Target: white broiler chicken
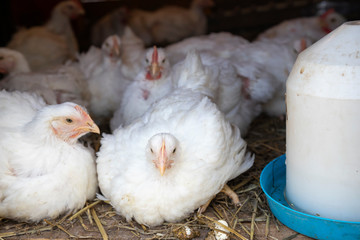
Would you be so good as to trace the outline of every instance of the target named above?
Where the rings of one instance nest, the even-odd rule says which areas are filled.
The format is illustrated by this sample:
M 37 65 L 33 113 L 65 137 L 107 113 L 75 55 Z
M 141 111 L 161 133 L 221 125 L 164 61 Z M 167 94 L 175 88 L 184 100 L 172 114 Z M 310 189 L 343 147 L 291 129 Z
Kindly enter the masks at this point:
M 264 112 L 271 116 L 276 116 L 283 117 L 286 111 L 285 102 L 285 87 L 287 78 L 297 57 L 298 53 L 311 44 L 309 39 L 302 38 L 297 40 L 289 40 L 280 44 L 276 41 L 255 41 L 247 45 L 234 50 L 233 55 L 230 59 L 236 68 L 239 76 L 242 78 L 243 84 L 243 89 L 247 97 L 246 101 L 250 101 L 256 104 L 261 104 Z
M 70 101 L 84 106 L 88 106 L 89 96 L 86 80 L 81 70 L 74 66 L 60 66 L 41 72 L 31 72 L 25 59 L 22 54 L 14 50 L 4 48 L 0 48 L 0 68 L 9 74 L 0 82 L 0 90 L 3 89 L 10 91 L 16 90 L 21 91 L 34 92 L 43 97 L 48 104 L 56 104 Z
M 224 32 L 222 33 L 215 33 L 198 37 L 193 37 L 171 45 L 166 48 L 171 62 L 179 62 L 179 65 L 187 52 L 196 49 L 200 54 L 203 64 L 208 67 L 219 70 L 219 75 L 214 77 L 218 84 L 214 93 L 216 93 L 214 101 L 225 115 L 227 120 L 236 125 L 240 128 L 242 136 L 245 136 L 251 123 L 262 111 L 262 104 L 272 98 L 279 83 L 272 72 L 280 71 L 284 76 L 283 69 L 288 70 L 288 65 L 293 63 L 294 59 L 289 63 L 282 59 L 284 53 L 274 51 L 274 49 L 281 49 L 281 44 L 276 44 L 276 48 L 267 49 L 266 44 L 261 45 L 258 50 L 254 44 L 238 36 Z M 264 70 L 265 66 L 263 65 L 268 62 L 274 69 L 270 72 Z M 270 69 L 269 66 L 266 70 Z M 178 71 L 184 71 L 183 69 Z
M 129 124 L 147 111 L 151 104 L 160 99 L 172 91 L 171 71 L 169 62 L 166 57 L 165 53 L 163 49 L 157 49 L 154 45 L 154 48 L 147 51 L 145 59 L 146 63 L 146 68 L 140 72 L 134 81 L 127 88 L 124 94 L 119 108 L 115 112 L 113 117 L 110 122 L 111 130 L 114 130 L 121 125 L 125 125 Z
M 201 35 L 205 34 L 207 30 L 207 19 L 203 9 L 213 6 L 214 2 L 211 0 L 192 0 L 190 8 L 185 8 L 177 6 L 165 6 L 154 11 L 147 11 L 139 9 L 135 9 L 126 11 L 122 7 L 112 12 L 105 16 L 97 22 L 92 30 L 92 39 L 99 41 L 96 39 L 103 39 L 110 34 L 120 34 L 123 32 L 117 32 L 123 28 L 124 22 L 133 30 L 135 34 L 141 38 L 145 42 L 146 46 L 159 45 L 176 42 L 190 36 Z
M 17 92 L 7 92 L 3 89 L 0 93 L 0 217 L 24 221 L 38 222 L 45 218 L 55 218 L 64 213 L 69 213 L 82 208 L 86 201 L 94 198 L 97 190 L 95 159 L 93 151 L 85 147 L 77 141 L 80 137 L 90 132 L 99 133 L 99 130 L 85 110 L 78 105 L 69 102 L 57 105 L 48 105 L 38 96 L 34 94 Z
M 297 18 L 284 21 L 279 24 L 272 27 L 267 30 L 259 35 L 256 40 L 274 40 L 280 42 L 299 39 L 304 38 L 310 39 L 312 44 L 317 41 L 336 28 L 346 21 L 346 19 L 338 13 L 333 10 L 335 9 L 329 9 L 324 13 L 319 16 Z
M 121 67 L 122 64 L 120 47 L 121 43 L 120 37 L 116 35 L 112 35 L 107 38 L 102 45 L 101 49 L 92 46 L 87 53 L 79 56 L 79 66 L 85 74 L 87 81 L 89 90 L 91 97 L 89 109 L 95 121 L 99 124 L 105 119 L 110 118 L 120 103 L 126 87 L 132 82 L 122 74 Z
M 100 190 L 104 197 L 108 199 L 117 212 L 125 217 L 129 221 L 134 218 L 138 223 L 150 226 L 161 225 L 164 221 L 171 222 L 177 222 L 187 217 L 197 209 L 205 205 L 218 193 L 223 190 L 232 190 L 225 184 L 247 170 L 253 165 L 254 158 L 251 154 L 246 152 L 246 143 L 241 137 L 239 129 L 225 120 L 224 116 L 213 102 L 201 92 L 207 89 L 207 75 L 203 70 L 203 75 L 197 74 L 195 78 L 188 74 L 181 76 L 178 82 L 178 88 L 173 92 L 152 105 L 148 112 L 128 126 L 119 128 L 111 135 L 104 135 L 101 141 L 102 145 L 97 157 L 97 167 Z M 194 62 L 193 57 L 198 57 L 194 54 L 189 54 L 186 61 Z M 239 200 L 233 191 L 233 201 Z M 199 70 L 193 68 L 192 73 Z
M 253 119 L 257 117 L 263 110 L 264 104 L 268 104 L 265 111 L 270 115 L 277 116 L 283 116 L 285 109 L 285 102 L 283 96 L 285 93 L 285 85 L 287 77 L 296 59 L 298 53 L 301 47 L 299 43 L 303 43 L 306 48 L 307 41 L 303 40 L 291 41 L 281 44 L 275 41 L 256 41 L 251 43 L 238 45 L 238 47 L 233 49 L 230 56 L 222 61 L 229 61 L 236 70 L 236 74 L 242 83 L 241 86 L 241 99 L 238 104 L 239 108 L 231 113 L 234 119 L 228 118 L 231 122 L 236 124 L 242 131 L 243 137 Z M 230 94 L 224 94 L 226 100 Z
M 30 67 L 33 71 L 43 70 L 54 66 L 62 64 L 68 59 L 76 58 L 75 57 L 78 50 L 78 45 L 70 23 L 70 19 L 82 14 L 84 14 L 84 10 L 78 0 L 70 0 L 61 2 L 53 9 L 50 20 L 44 26 L 38 26 L 27 29 L 22 29 L 15 33 L 6 47 L 19 51 L 25 56 L 29 63 Z

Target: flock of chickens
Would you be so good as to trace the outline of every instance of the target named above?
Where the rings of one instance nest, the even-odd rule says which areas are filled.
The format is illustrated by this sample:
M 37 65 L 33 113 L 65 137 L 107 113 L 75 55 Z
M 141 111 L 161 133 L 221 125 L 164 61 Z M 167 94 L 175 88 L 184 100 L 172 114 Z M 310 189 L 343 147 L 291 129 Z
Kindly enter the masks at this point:
M 253 42 L 226 32 L 206 34 L 206 26 L 200 6 L 211 6 L 212 0 L 194 0 L 189 10 L 171 6 L 153 13 L 134 9 L 131 15 L 133 25 L 125 26 L 121 35 L 110 33 L 104 38 L 101 47 L 92 46 L 87 52 L 79 53 L 77 43 L 71 28 L 70 19 L 85 13 L 79 1 L 68 0 L 60 3 L 54 8 L 51 18 L 45 25 L 21 30 L 15 34 L 8 45 L 0 49 L 0 72 L 7 74 L 0 82 L 0 217 L 24 221 L 40 221 L 45 218 L 55 218 L 64 213 L 73 212 L 95 197 L 109 200 L 116 211 L 128 220 L 134 219 L 139 223 L 149 226 L 161 225 L 164 221 L 174 222 L 182 220 L 196 209 L 203 211 L 215 195 L 221 191 L 227 193 L 235 204 L 240 203 L 226 183 L 246 171 L 254 164 L 254 155 L 246 151 L 246 143 L 243 139 L 252 120 L 262 112 L 281 117 L 285 114 L 285 82 L 298 53 L 344 22 L 344 18 L 331 10 L 318 17 L 289 20 L 264 32 Z M 96 152 L 78 140 L 87 133 L 100 133 L 99 127 L 110 126 L 111 132 L 102 134 L 100 149 Z M 168 42 L 177 41 L 164 48 L 144 48 L 147 44 L 163 40 Z M 111 20 L 110 14 L 95 27 L 93 33 L 100 29 L 111 29 L 104 26 Z M 200 26 L 196 31 L 185 33 L 189 27 Z M 164 19 L 165 11 L 170 11 L 172 19 Z M 150 19 L 145 26 L 141 24 L 145 18 Z M 162 35 L 175 38 L 161 39 Z M 152 30 L 150 34 L 140 29 Z

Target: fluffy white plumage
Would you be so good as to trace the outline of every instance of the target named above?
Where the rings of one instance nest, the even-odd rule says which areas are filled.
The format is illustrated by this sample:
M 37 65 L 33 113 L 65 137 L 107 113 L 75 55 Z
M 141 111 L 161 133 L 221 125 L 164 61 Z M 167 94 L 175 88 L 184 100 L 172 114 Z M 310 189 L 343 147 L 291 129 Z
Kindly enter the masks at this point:
M 321 38 L 339 26 L 346 21 L 345 18 L 338 13 L 333 10 L 335 9 L 330 9 L 325 12 L 319 16 L 297 18 L 284 21 L 275 26 L 268 29 L 264 32 L 259 35 L 256 40 L 274 40 L 280 43 L 284 41 L 294 40 L 302 38 L 310 39 L 313 43 Z
M 298 53 L 311 43 L 308 39 L 287 40 L 281 44 L 276 41 L 255 41 L 251 43 L 228 33 L 219 33 L 200 37 L 194 37 L 176 44 L 167 47 L 169 58 L 175 61 L 182 59 L 186 51 L 196 48 L 200 49 L 200 54 L 202 62 L 207 66 L 214 68 L 214 66 L 218 67 L 220 71 L 220 75 L 216 78 L 219 83 L 218 96 L 214 100 L 225 114 L 228 120 L 238 126 L 241 130 L 243 136 L 245 135 L 249 126 L 253 119 L 259 115 L 264 107 L 266 112 L 271 115 L 279 116 L 285 113 L 285 103 L 284 99 L 286 79 L 296 59 Z
M 133 218 L 138 222 L 150 226 L 160 225 L 163 221 L 175 222 L 179 221 L 186 217 L 209 200 L 221 190 L 227 182 L 249 169 L 253 165 L 254 157 L 246 151 L 246 143 L 241 137 L 239 129 L 225 120 L 224 116 L 210 99 L 202 93 L 202 89 L 208 89 L 204 85 L 209 78 L 205 76 L 201 77 L 186 74 L 181 76 L 176 90 L 152 105 L 149 111 L 128 126 L 119 128 L 111 135 L 104 135 L 101 141 L 102 145 L 98 153 L 97 166 L 99 185 L 104 196 L 109 199 L 114 208 L 129 221 Z M 190 54 L 187 59 L 192 62 L 191 58 L 198 57 L 194 54 Z
M 91 96 L 90 105 L 90 111 L 93 115 L 97 124 L 102 119 L 111 117 L 113 113 L 117 108 L 121 101 L 124 92 L 127 86 L 132 82 L 122 74 L 121 68 L 122 62 L 120 54 L 121 54 L 120 45 L 121 47 L 121 42 L 120 37 L 116 35 L 112 35 L 107 38 L 102 45 L 101 49 L 92 46 L 86 54 L 81 54 L 79 57 L 79 65 L 85 74 Z
M 81 70 L 74 66 L 68 66 L 62 65 L 40 72 L 31 72 L 29 68 L 26 60 L 20 52 L 5 48 L 0 48 L 0 68 L 8 74 L 0 83 L 0 89 L 5 89 L 9 91 L 15 91 L 13 90 L 34 92 L 43 97 L 48 104 L 56 104 L 69 101 L 86 106 L 88 105 L 89 97 L 88 88 L 83 74 Z
M 160 99 L 172 91 L 173 86 L 172 85 L 170 64 L 166 57 L 164 50 L 155 48 L 147 50 L 145 60 L 146 64 L 146 68 L 141 71 L 133 82 L 127 88 L 122 99 L 119 109 L 116 110 L 113 117 L 110 122 L 111 129 L 114 130 L 119 126 L 129 124 L 148 110 L 151 104 Z
M 206 76 L 210 79 L 207 80 L 206 90 L 203 89 L 205 94 L 213 99 L 220 109 L 225 115 L 226 119 L 240 128 L 242 136 L 245 136 L 252 120 L 261 113 L 261 104 L 257 101 L 248 98 L 247 86 L 241 74 L 242 71 L 247 71 L 251 68 L 251 72 L 256 71 L 256 66 L 253 66 L 245 61 L 241 62 L 240 66 L 242 70 L 235 63 L 238 59 L 234 60 L 221 54 L 221 50 L 218 49 L 212 50 L 206 48 L 200 51 L 198 58 L 193 57 L 193 62 L 188 61 L 190 60 L 180 62 L 174 66 L 174 72 L 173 76 L 175 83 L 178 78 L 176 75 L 184 75 L 184 73 L 191 75 L 196 76 L 203 71 L 207 72 Z M 238 48 L 249 45 L 246 42 L 244 46 L 243 44 L 233 46 L 232 51 L 228 47 L 228 51 L 233 53 Z M 254 79 L 255 81 L 259 79 Z
M 56 218 L 61 214 L 71 212 L 81 208 L 87 199 L 94 198 L 97 188 L 95 157 L 93 151 L 77 142 L 78 138 L 89 132 L 99 133 L 99 129 L 93 122 L 84 109 L 73 103 L 65 103 L 57 105 L 46 105 L 42 99 L 34 94 L 15 92 L 7 92 L 3 90 L 0 94 L 0 217 L 26 221 L 39 221 L 45 218 Z
M 68 59 L 75 58 L 78 48 L 77 42 L 70 24 L 70 19 L 85 13 L 79 1 L 74 0 L 62 1 L 54 7 L 50 20 L 44 26 L 38 26 L 27 29 L 22 29 L 15 33 L 12 38 L 7 47 L 14 49 L 24 54 L 29 63 L 31 68 L 33 71 L 42 70 L 54 66 L 62 64 Z
M 170 45 L 165 48 L 167 54 L 171 64 L 174 64 L 185 59 L 187 53 L 192 50 L 195 50 L 200 53 L 205 52 L 210 52 L 216 56 L 224 58 L 229 58 L 232 54 L 235 49 L 239 46 L 248 44 L 249 41 L 240 36 L 234 35 L 230 33 L 226 32 L 221 32 L 219 33 L 213 33 L 206 35 L 190 37 L 179 42 Z
M 254 61 L 262 65 L 262 69 L 273 76 L 276 81 L 273 85 L 274 92 L 271 98 L 266 100 L 262 107 L 265 113 L 271 116 L 277 116 L 282 118 L 286 113 L 285 95 L 286 89 L 286 81 L 299 53 L 311 45 L 311 39 L 302 38 L 301 39 L 285 41 L 281 44 L 271 41 L 254 41 L 251 47 L 257 50 L 255 54 Z M 272 57 L 276 54 L 276 58 Z
M 285 100 L 285 89 L 286 81 L 299 52 L 300 52 L 310 45 L 310 40 L 305 38 L 304 38 L 294 40 L 290 39 L 281 43 L 274 41 L 255 41 L 246 45 L 239 46 L 237 49 L 234 49 L 233 54 L 230 59 L 236 68 L 238 75 L 242 78 L 243 84 L 243 89 L 248 98 L 244 101 L 252 101 L 252 105 L 255 103 L 262 105 L 257 114 L 263 111 L 272 116 L 282 116 L 286 113 Z

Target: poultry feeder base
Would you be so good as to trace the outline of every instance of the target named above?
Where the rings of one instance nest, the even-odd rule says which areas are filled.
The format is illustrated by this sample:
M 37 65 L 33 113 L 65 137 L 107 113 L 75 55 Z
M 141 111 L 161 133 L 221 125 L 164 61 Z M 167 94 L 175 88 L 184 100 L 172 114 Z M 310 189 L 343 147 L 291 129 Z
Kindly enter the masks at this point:
M 285 199 L 286 169 L 285 161 L 286 159 L 286 155 L 282 155 L 269 163 L 263 170 L 260 177 L 260 184 L 265 194 L 270 208 L 275 217 L 286 226 L 297 232 L 312 238 L 319 239 L 332 239 L 336 240 L 343 239 L 341 240 L 352 239 L 360 239 L 360 222 L 343 221 L 325 218 L 320 217 L 301 212 L 291 208 Z

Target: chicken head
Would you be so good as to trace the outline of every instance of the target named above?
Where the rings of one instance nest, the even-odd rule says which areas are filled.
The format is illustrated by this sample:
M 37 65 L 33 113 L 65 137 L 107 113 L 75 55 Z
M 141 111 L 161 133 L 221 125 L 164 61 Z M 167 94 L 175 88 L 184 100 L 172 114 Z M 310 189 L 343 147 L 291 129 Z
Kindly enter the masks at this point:
M 53 133 L 57 137 L 70 144 L 75 144 L 80 137 L 90 132 L 96 133 L 100 133 L 99 127 L 95 124 L 87 112 L 83 108 L 76 104 L 67 102 L 67 103 L 49 106 L 48 112 L 51 117 L 49 121 Z
M 67 16 L 72 19 L 74 19 L 79 16 L 85 14 L 85 11 L 82 6 L 80 2 L 81 1 L 75 0 L 69 0 L 71 1 L 67 1 L 63 2 L 57 6 L 55 10 L 57 10 L 61 11 L 61 13 Z
M 149 159 L 153 162 L 155 166 L 160 172 L 161 176 L 163 176 L 166 170 L 172 167 L 175 162 L 178 153 L 180 149 L 179 143 L 177 139 L 172 135 L 168 133 L 160 133 L 153 136 L 149 139 L 146 151 Z
M 107 37 L 103 43 L 101 48 L 104 53 L 108 56 L 109 56 L 112 62 L 117 62 L 115 61 L 120 60 L 120 47 L 121 41 L 119 36 L 115 35 L 110 35 L 112 36 Z
M 146 53 L 145 61 L 147 66 L 146 77 L 147 80 L 156 80 L 160 79 L 163 75 L 166 75 L 170 66 L 169 62 L 166 57 L 165 51 L 163 49 L 159 49 L 155 46 L 154 45 L 153 49 L 149 49 Z
M 329 9 L 325 12 L 319 17 L 319 22 L 322 29 L 325 33 L 329 33 L 336 28 L 346 21 L 344 17 L 336 12 L 335 11 L 332 7 L 331 9 Z

